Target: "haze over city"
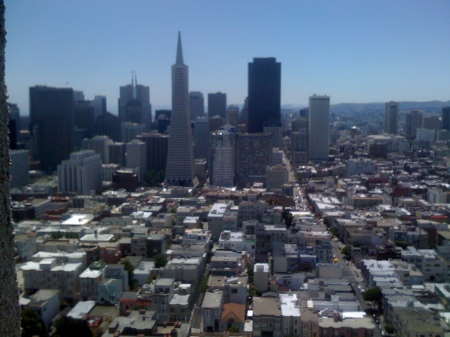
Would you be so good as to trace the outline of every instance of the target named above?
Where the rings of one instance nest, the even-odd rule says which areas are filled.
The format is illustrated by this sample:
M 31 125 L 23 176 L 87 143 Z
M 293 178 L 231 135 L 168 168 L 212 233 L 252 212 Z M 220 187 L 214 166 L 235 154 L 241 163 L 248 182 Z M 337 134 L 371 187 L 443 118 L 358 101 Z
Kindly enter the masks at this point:
M 171 105 L 171 82 L 170 68 L 174 61 L 174 53 L 177 31 L 182 32 L 185 63 L 189 66 L 189 90 L 206 93 L 220 91 L 227 94 L 229 104 L 242 104 L 247 94 L 248 63 L 255 57 L 275 57 L 281 64 L 281 103 L 306 106 L 309 96 L 315 93 L 330 95 L 332 103 L 361 102 L 448 100 L 450 80 L 444 71 L 450 68 L 450 42 L 448 38 L 450 3 L 446 1 L 371 2 L 343 1 L 296 2 L 252 1 L 239 2 L 181 1 L 72 1 L 8 1 L 6 15 L 7 40 L 6 61 L 6 78 L 10 102 L 17 103 L 23 115 L 27 115 L 29 108 L 29 87 L 40 84 L 58 87 L 69 87 L 83 91 L 88 100 L 97 95 L 107 95 L 108 111 L 117 114 L 117 100 L 119 96 L 119 86 L 131 83 L 131 72 L 136 71 L 138 83 L 150 86 L 150 99 L 154 108 Z

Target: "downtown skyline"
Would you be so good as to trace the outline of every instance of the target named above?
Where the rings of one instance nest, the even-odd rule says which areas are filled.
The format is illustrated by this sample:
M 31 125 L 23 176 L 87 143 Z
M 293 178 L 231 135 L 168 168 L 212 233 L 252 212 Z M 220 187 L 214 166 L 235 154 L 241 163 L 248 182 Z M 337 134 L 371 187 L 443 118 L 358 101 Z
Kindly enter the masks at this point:
M 256 57 L 275 57 L 281 64 L 281 103 L 307 107 L 309 97 L 314 94 L 325 94 L 331 97 L 332 103 L 443 100 L 449 100 L 450 77 L 443 71 L 450 68 L 450 42 L 448 38 L 450 23 L 447 19 L 450 3 L 443 1 L 428 2 L 412 1 L 407 3 L 382 1 L 374 2 L 278 2 L 271 1 L 221 2 L 197 1 L 193 3 L 153 1 L 149 2 L 95 1 L 62 2 L 46 0 L 38 3 L 6 0 L 6 21 L 7 35 L 6 62 L 6 80 L 11 103 L 17 103 L 23 115 L 29 115 L 29 87 L 40 84 L 56 87 L 70 87 L 84 92 L 86 99 L 93 99 L 96 94 L 107 96 L 108 111 L 117 114 L 118 107 L 119 87 L 131 83 L 131 72 L 136 71 L 138 83 L 150 87 L 150 98 L 153 108 L 171 106 L 171 83 L 170 68 L 174 61 L 174 38 L 180 30 L 183 36 L 184 57 L 190 72 L 190 91 L 201 91 L 205 95 L 219 91 L 227 94 L 227 104 L 243 104 L 248 92 L 247 66 Z

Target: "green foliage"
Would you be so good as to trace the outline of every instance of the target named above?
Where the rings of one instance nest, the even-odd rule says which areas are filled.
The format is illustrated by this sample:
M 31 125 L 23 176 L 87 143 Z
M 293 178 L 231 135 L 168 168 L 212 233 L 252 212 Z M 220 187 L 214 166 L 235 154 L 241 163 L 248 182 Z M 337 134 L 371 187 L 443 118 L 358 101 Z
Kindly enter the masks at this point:
M 124 269 L 128 272 L 128 282 L 130 289 L 131 289 L 135 288 L 133 286 L 134 268 L 130 261 L 126 260 L 128 259 L 123 259 L 121 263 L 124 265 Z
M 22 337 L 30 337 L 37 336 L 42 337 L 46 336 L 45 329 L 43 322 L 39 318 L 38 314 L 34 310 L 29 308 L 25 308 L 21 313 L 21 319 Z
M 388 323 L 386 324 L 385 325 L 384 330 L 389 334 L 393 334 L 395 332 L 395 328 L 393 324 L 389 323 Z
M 295 174 L 295 178 L 297 181 L 297 182 L 301 184 L 303 179 L 303 177 L 301 173 L 300 172 L 296 172 Z
M 248 263 L 247 267 L 248 283 L 253 283 L 254 278 L 254 274 L 253 265 L 249 264 Z
M 326 225 L 328 227 L 332 226 L 331 225 L 331 221 L 328 217 L 324 217 L 323 220 L 324 225 Z
M 155 187 L 160 187 L 164 180 L 165 176 L 165 172 L 162 170 L 150 170 L 146 172 L 145 181 L 147 185 L 148 183 L 148 186 Z
M 364 292 L 363 297 L 365 301 L 373 302 L 377 302 L 380 303 L 382 298 L 382 293 L 380 288 L 376 287 L 372 288 L 370 288 Z
M 228 332 L 233 333 L 238 333 L 240 332 L 240 328 L 237 326 L 234 325 L 232 326 L 228 329 Z
M 249 291 L 249 296 L 253 297 L 257 296 L 258 290 L 258 289 L 254 284 L 250 284 Z
M 350 247 L 346 246 L 344 246 L 341 251 L 341 252 L 343 255 L 347 255 L 351 253 L 351 251 Z
M 329 231 L 333 236 L 338 237 L 338 233 L 336 229 L 332 228 L 333 229 L 329 229 Z
M 293 218 L 294 218 L 292 213 L 290 212 L 284 212 L 283 215 L 283 219 L 287 228 L 290 228 L 292 224 L 293 220 Z
M 155 266 L 157 268 L 161 268 L 165 266 L 167 264 L 168 260 L 166 256 L 162 254 L 158 254 L 154 256 Z
M 201 281 L 200 286 L 200 291 L 201 293 L 205 293 L 207 291 L 208 285 L 208 281 L 209 277 L 206 273 L 206 275 L 204 275 Z
M 397 246 L 401 247 L 402 249 L 406 249 L 408 245 L 408 243 L 404 241 L 399 240 L 395 240 L 397 241 L 394 241 L 394 244 Z
M 93 335 L 89 327 L 87 322 L 85 320 L 81 320 L 65 317 L 64 316 L 55 323 L 56 333 L 52 336 L 57 337 L 81 337 L 79 336 L 88 337 L 92 337 Z

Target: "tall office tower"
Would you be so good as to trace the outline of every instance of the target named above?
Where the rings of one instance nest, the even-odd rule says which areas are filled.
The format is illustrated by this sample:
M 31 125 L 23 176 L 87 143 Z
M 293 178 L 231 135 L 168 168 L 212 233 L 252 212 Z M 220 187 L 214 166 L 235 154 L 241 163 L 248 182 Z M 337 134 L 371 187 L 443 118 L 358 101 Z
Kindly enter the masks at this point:
M 129 122 L 125 122 L 121 124 L 121 141 L 126 143 L 132 140 L 137 138 L 137 137 L 145 132 L 145 128 L 146 128 L 144 124 L 138 124 Z
M 145 124 L 147 130 L 150 130 L 152 118 L 151 113 L 150 94 L 149 87 L 137 84 L 137 78 L 135 74 L 132 78 L 132 84 L 120 87 L 119 110 L 119 117 L 121 122 L 129 122 L 139 124 Z
M 120 121 L 118 117 L 108 112 L 106 112 L 96 118 L 95 127 L 95 135 L 103 135 L 107 136 L 114 141 L 120 141 L 121 135 Z
M 330 96 L 324 96 L 312 95 L 309 99 L 308 137 L 308 154 L 311 161 L 317 162 L 328 161 L 329 151 L 329 131 L 330 109 Z
M 226 124 L 226 120 L 221 117 L 218 115 L 209 118 L 209 126 L 210 132 L 214 132 L 220 129 L 221 128 Z
M 263 128 L 263 132 L 267 134 L 271 134 L 272 136 L 272 146 L 280 149 L 283 148 L 283 129 L 281 125 L 273 125 L 265 124 Z
M 272 149 L 271 135 L 260 133 L 251 133 L 247 134 L 237 134 L 236 139 L 236 184 L 238 188 L 242 188 L 250 186 L 255 182 L 266 183 L 266 166 L 271 165 Z
M 239 111 L 239 107 L 234 105 L 230 105 L 227 109 L 227 123 L 235 127 L 238 125 Z
M 11 178 L 10 187 L 12 188 L 19 187 L 23 187 L 29 184 L 29 150 L 11 150 L 10 153 L 11 165 L 10 170 L 11 174 Z
M 183 59 L 181 39 L 181 35 L 179 32 L 178 39 L 176 63 L 172 67 L 172 108 L 170 132 L 166 173 L 166 184 L 170 186 L 194 186 L 194 154 L 192 132 L 190 121 L 188 94 L 188 67 L 183 63 Z
M 422 127 L 425 129 L 438 131 L 439 130 L 442 128 L 441 123 L 440 117 L 435 115 L 431 115 L 427 116 L 423 116 Z
M 108 150 L 109 156 L 108 163 L 110 163 L 117 164 L 121 166 L 125 166 L 126 164 L 126 144 L 121 142 L 110 142 L 108 145 Z
M 291 164 L 293 168 L 297 167 L 308 162 L 308 120 L 302 117 L 292 122 L 291 146 L 290 152 L 291 154 Z
M 147 155 L 147 170 L 154 172 L 158 172 L 162 174 L 162 178 L 164 178 L 166 167 L 168 150 L 169 136 L 161 134 L 157 132 L 143 133 L 138 139 L 146 143 Z
M 10 143 L 9 148 L 15 150 L 13 149 L 17 149 L 21 127 L 21 122 L 20 111 L 17 105 L 18 104 L 14 104 L 8 103 L 9 113 L 9 123 L 8 121 L 9 137 Z
M 268 124 L 272 126 L 277 125 L 281 126 L 280 108 L 281 104 L 281 64 L 274 58 L 254 58 L 253 63 L 249 63 L 248 68 L 248 119 L 247 128 L 249 133 L 259 133 L 263 132 L 263 127 Z
M 309 109 L 307 108 L 302 108 L 304 109 L 300 109 L 299 112 L 299 116 L 302 117 L 308 118 L 309 114 Z
M 95 118 L 107 112 L 107 105 L 106 96 L 97 95 L 93 98 L 95 99 L 91 101 L 91 103 L 94 108 L 95 114 Z
M 392 101 L 385 104 L 385 120 L 384 129 L 385 133 L 392 134 L 397 134 L 398 126 L 398 120 L 399 104 L 396 102 L 392 102 Z
M 135 139 L 126 144 L 126 167 L 133 169 L 139 168 L 137 169 L 139 180 L 141 181 L 145 178 L 147 171 L 146 145 L 145 143 L 139 140 Z
M 416 138 L 416 134 L 418 127 L 419 129 L 422 125 L 422 116 L 420 112 L 416 110 L 414 110 L 406 114 L 405 119 L 406 117 L 405 124 L 405 136 L 407 139 L 412 140 Z
M 201 117 L 197 117 L 195 121 L 194 132 L 194 137 L 195 147 L 194 145 L 195 153 L 195 159 L 206 159 L 208 162 L 209 150 L 209 143 L 210 135 L 209 122 L 209 118 L 205 116 Z
M 170 121 L 172 110 L 156 110 L 155 113 L 155 119 L 156 129 L 157 129 L 159 133 L 166 133 L 170 125 Z
M 441 120 L 442 122 L 442 129 L 444 129 L 448 131 L 450 131 L 450 107 L 443 107 L 442 110 Z
M 58 165 L 64 160 L 68 158 L 74 147 L 74 114 L 73 105 L 74 93 L 72 88 L 57 88 L 42 86 L 30 87 L 30 113 L 31 125 L 33 132 L 33 137 L 37 158 L 40 162 L 40 166 L 42 170 L 49 172 L 55 171 Z
M 100 155 L 102 160 L 102 163 L 105 164 L 109 163 L 109 144 L 113 142 L 111 140 L 109 137 L 105 136 L 96 136 L 90 139 L 83 139 L 82 151 L 83 150 L 94 150 L 94 152 Z
M 210 142 L 209 168 L 210 176 L 210 185 L 229 187 L 235 186 L 235 169 L 236 133 L 230 128 L 211 133 Z
M 95 109 L 92 105 L 92 101 L 77 101 L 74 105 L 74 123 L 77 128 L 80 129 L 86 130 L 87 137 L 93 137 L 95 134 Z
M 227 99 L 226 94 L 219 92 L 215 93 L 212 93 L 208 94 L 208 114 L 209 118 L 211 118 L 218 115 L 219 116 L 224 119 L 226 119 Z
M 203 117 L 205 112 L 204 107 L 204 98 L 202 93 L 200 92 L 190 92 L 189 95 L 189 108 L 192 121 L 193 120 L 194 120 L 198 117 Z
M 99 154 L 97 154 L 92 150 L 83 150 L 85 151 L 74 152 L 71 154 L 69 160 L 64 160 L 58 167 L 58 190 L 61 192 L 74 192 L 85 195 L 90 195 L 92 191 L 95 191 L 101 188 L 102 184 L 102 162 Z

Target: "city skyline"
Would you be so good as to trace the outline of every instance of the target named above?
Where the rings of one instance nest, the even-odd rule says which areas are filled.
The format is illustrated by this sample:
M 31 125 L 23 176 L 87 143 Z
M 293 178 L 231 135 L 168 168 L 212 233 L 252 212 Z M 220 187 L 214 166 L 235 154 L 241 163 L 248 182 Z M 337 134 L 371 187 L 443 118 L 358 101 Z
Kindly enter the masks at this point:
M 450 3 L 443 1 L 432 2 L 412 1 L 407 3 L 382 1 L 376 2 L 285 2 L 279 7 L 273 1 L 215 2 L 197 1 L 194 5 L 180 1 L 166 2 L 159 1 L 126 3 L 118 1 L 74 2 L 43 1 L 38 3 L 7 0 L 6 23 L 8 43 L 6 49 L 6 79 L 11 103 L 17 103 L 23 115 L 29 115 L 29 87 L 40 84 L 55 87 L 70 87 L 84 92 L 87 99 L 93 99 L 95 95 L 106 95 L 109 111 L 117 115 L 119 87 L 129 83 L 131 71 L 137 72 L 138 83 L 150 87 L 150 101 L 155 108 L 162 106 L 170 107 L 170 66 L 173 58 L 171 41 L 178 31 L 182 33 L 190 60 L 191 90 L 204 93 L 225 92 L 229 104 L 243 104 L 247 94 L 247 65 L 256 57 L 274 57 L 282 64 L 281 103 L 307 106 L 308 97 L 314 94 L 325 94 L 332 97 L 334 103 L 365 102 L 448 100 L 449 77 L 442 74 L 443 69 L 450 69 L 450 43 L 447 37 L 450 26 L 446 16 L 450 8 Z

